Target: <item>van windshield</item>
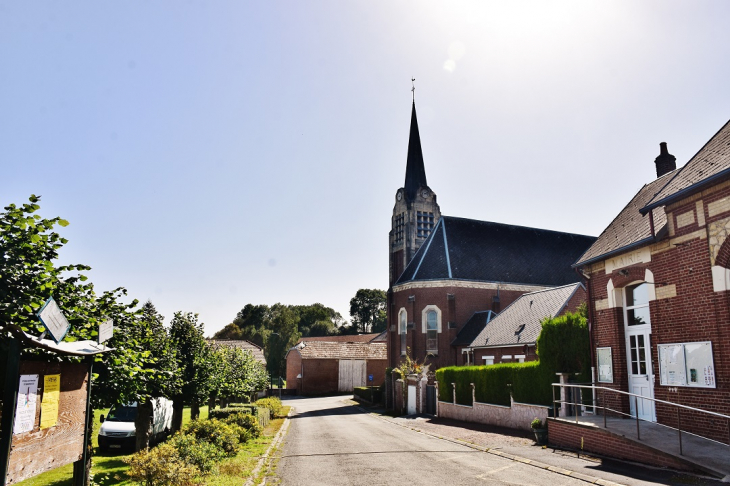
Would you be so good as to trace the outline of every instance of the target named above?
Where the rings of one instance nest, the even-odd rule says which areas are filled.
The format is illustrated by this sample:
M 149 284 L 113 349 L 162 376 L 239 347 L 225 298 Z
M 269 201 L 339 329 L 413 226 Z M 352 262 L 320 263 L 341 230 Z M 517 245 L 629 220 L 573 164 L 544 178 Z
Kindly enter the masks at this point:
M 120 422 L 134 422 L 136 418 L 137 414 L 137 407 L 121 406 L 116 407 L 112 407 L 109 412 L 108 416 L 106 419 L 107 421 Z

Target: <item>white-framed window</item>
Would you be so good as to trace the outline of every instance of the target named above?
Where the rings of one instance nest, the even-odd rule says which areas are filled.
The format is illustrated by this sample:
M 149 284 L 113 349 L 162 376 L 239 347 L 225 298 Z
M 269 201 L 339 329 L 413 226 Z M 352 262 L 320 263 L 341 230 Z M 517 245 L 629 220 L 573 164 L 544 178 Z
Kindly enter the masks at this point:
M 442 330 L 441 319 L 441 311 L 436 305 L 429 305 L 424 308 L 422 314 L 422 331 L 426 336 L 426 351 L 430 354 L 438 354 L 438 334 L 440 334 Z
M 641 282 L 625 287 L 625 314 L 627 326 L 650 325 L 651 323 L 649 307 L 650 295 L 650 284 L 645 282 Z
M 501 362 L 504 363 L 511 362 L 512 360 L 512 355 L 503 355 L 501 358 Z
M 515 355 L 514 357 L 516 362 L 523 363 L 525 362 L 525 355 Z
M 483 356 L 484 364 L 485 365 L 493 365 L 494 363 L 494 356 Z
M 407 312 L 405 308 L 401 308 L 398 315 L 399 317 L 399 324 L 400 346 L 401 356 L 406 356 L 407 352 Z

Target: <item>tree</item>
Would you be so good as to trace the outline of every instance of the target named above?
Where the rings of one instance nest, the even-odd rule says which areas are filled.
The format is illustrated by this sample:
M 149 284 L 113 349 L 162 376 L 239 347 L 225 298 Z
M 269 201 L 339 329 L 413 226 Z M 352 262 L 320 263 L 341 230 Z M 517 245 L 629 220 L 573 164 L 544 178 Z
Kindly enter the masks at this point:
M 359 289 L 354 297 L 350 300 L 350 315 L 352 319 L 352 326 L 356 332 L 364 333 L 371 332 L 380 332 L 386 329 L 386 291 L 375 289 Z
M 198 418 L 200 405 L 204 403 L 209 394 L 210 383 L 210 373 L 207 360 L 207 344 L 204 337 L 204 328 L 203 323 L 199 323 L 197 314 L 190 313 L 176 312 L 171 322 L 169 333 L 171 340 L 176 352 L 176 361 L 178 373 L 182 380 L 182 385 L 179 392 L 173 397 L 173 431 L 178 431 L 182 426 L 182 412 L 185 404 L 191 405 L 191 418 Z
M 288 350 L 297 343 L 301 336 L 298 330 L 298 316 L 290 307 L 278 303 L 271 307 L 269 327 L 272 330 L 266 334 L 265 349 L 267 364 L 267 368 L 273 376 L 281 376 L 285 366 L 284 358 Z
M 220 398 L 222 407 L 226 405 L 230 400 L 244 397 L 250 400 L 256 392 L 265 388 L 268 381 L 268 374 L 264 366 L 254 357 L 252 353 L 238 348 L 219 345 L 210 349 L 211 392 L 209 405 L 211 410 L 215 407 L 215 398 Z

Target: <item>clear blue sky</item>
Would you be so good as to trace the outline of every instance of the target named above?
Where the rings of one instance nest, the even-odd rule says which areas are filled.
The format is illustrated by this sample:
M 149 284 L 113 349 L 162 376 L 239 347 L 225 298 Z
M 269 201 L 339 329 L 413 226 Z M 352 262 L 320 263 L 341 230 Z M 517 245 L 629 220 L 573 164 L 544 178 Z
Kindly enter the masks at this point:
M 99 290 L 125 286 L 133 298 L 151 299 L 168 320 L 176 310 L 199 312 L 209 335 L 229 323 L 246 303 L 326 304 L 349 318 L 349 300 L 359 288 L 387 288 L 387 242 L 395 191 L 403 184 L 411 101 L 411 76 L 416 78 L 416 98 L 427 177 L 444 214 L 594 235 L 598 235 L 638 188 L 655 177 L 653 161 L 663 140 L 682 165 L 730 118 L 730 3 L 723 1 L 511 1 L 490 2 L 364 1 L 248 2 L 236 1 L 96 2 L 0 1 L 0 204 L 23 203 L 31 193 L 42 195 L 42 215 L 64 217 L 72 224 L 61 231 L 70 241 L 61 254 L 63 261 L 92 265 L 91 278 Z

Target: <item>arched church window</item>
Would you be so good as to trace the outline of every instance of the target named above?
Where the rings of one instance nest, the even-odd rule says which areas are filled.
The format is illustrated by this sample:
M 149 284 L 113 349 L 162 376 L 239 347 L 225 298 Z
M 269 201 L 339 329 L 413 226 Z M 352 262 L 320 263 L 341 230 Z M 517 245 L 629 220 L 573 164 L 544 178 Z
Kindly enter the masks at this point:
M 400 340 L 401 356 L 406 356 L 407 352 L 407 313 L 404 308 L 400 310 L 399 317 L 399 328 Z
M 438 353 L 438 316 L 435 310 L 431 310 L 427 312 L 427 352 L 432 353 Z

